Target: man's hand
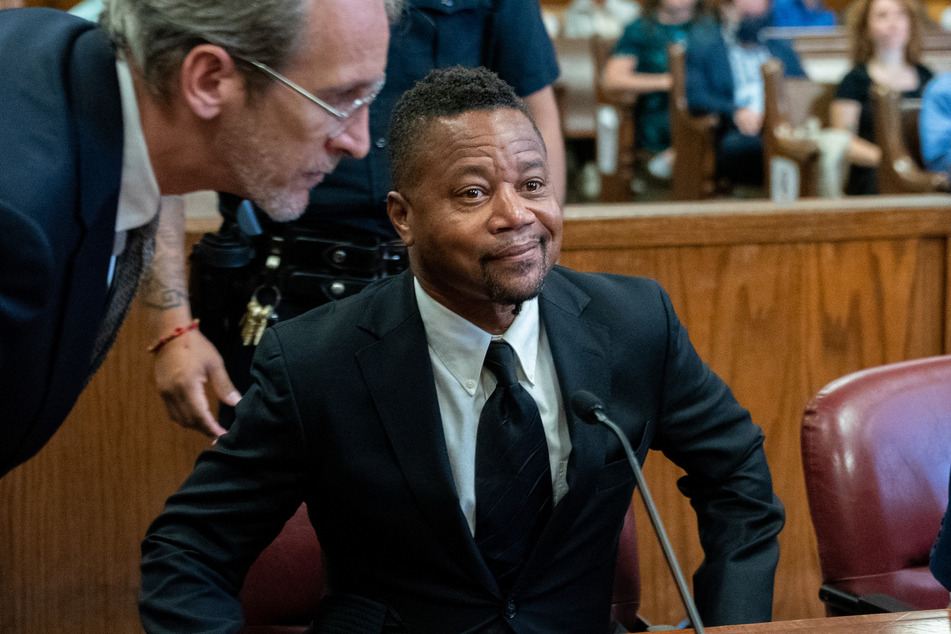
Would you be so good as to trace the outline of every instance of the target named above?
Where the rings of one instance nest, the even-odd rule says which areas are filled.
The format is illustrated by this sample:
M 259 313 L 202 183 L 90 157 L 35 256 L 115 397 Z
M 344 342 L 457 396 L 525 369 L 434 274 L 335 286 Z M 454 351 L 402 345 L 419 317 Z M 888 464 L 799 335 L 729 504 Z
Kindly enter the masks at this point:
M 155 381 L 172 420 L 187 428 L 195 429 L 215 439 L 225 432 L 211 411 L 204 385 L 210 382 L 214 392 L 222 402 L 232 406 L 237 404 L 241 396 L 232 383 L 225 369 L 222 358 L 211 342 L 199 331 L 195 330 L 169 341 L 155 356 L 154 369 Z
M 734 122 L 738 129 L 741 133 L 750 136 L 755 136 L 759 134 L 762 128 L 763 118 L 762 114 L 746 108 L 740 108 L 734 112 Z

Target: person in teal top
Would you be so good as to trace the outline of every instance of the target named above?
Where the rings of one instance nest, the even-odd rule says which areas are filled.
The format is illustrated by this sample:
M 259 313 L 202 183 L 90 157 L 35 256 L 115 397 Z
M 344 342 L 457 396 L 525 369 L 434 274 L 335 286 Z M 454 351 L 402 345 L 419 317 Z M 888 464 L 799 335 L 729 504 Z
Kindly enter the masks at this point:
M 626 27 L 604 69 L 603 82 L 607 89 L 629 91 L 637 95 L 635 107 L 635 144 L 656 155 L 647 166 L 652 175 L 668 179 L 673 158 L 668 110 L 668 95 L 671 85 L 667 61 L 667 48 L 670 43 L 685 43 L 690 32 L 700 28 L 717 29 L 716 24 L 706 0 L 647 0 L 644 5 L 645 14 Z

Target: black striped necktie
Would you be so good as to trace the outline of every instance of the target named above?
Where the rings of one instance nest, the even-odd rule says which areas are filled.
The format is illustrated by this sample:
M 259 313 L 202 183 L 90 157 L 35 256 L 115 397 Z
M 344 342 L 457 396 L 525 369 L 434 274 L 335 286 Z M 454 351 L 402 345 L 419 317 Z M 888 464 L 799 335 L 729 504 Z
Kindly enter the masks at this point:
M 537 405 L 532 397 L 517 381 L 514 351 L 505 341 L 492 341 L 485 358 L 485 367 L 495 375 L 498 384 L 486 402 L 480 417 L 477 434 L 475 483 L 476 505 L 475 541 L 503 591 L 507 591 L 535 543 L 551 512 L 552 494 L 548 449 L 544 431 Z

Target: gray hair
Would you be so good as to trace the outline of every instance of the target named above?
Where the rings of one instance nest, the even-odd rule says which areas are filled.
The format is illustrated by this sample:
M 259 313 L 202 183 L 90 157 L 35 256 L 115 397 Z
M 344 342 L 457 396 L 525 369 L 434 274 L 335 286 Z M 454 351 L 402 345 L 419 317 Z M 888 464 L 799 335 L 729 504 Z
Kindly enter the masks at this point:
M 99 21 L 112 40 L 118 51 L 141 69 L 146 86 L 153 97 L 167 102 L 172 94 L 172 84 L 177 78 L 182 62 L 192 48 L 206 42 L 220 46 L 236 57 L 255 60 L 278 70 L 283 69 L 300 45 L 305 30 L 310 0 L 105 0 Z M 249 65 L 238 63 L 244 66 L 249 91 L 260 92 L 268 80 L 259 73 L 251 73 Z M 401 13 L 404 0 L 382 0 L 391 20 Z
M 171 94 L 171 87 L 188 52 L 197 45 L 208 42 L 221 46 L 233 54 L 257 60 L 275 68 L 281 68 L 295 51 L 303 32 L 307 14 L 308 0 L 105 0 L 99 21 L 121 53 L 141 69 L 145 83 L 152 96 L 166 102 Z

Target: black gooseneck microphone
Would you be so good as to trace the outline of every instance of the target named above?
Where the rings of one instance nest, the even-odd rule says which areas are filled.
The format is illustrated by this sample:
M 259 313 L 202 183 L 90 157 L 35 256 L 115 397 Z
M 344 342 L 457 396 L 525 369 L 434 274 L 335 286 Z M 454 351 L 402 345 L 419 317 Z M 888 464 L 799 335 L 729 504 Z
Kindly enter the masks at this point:
M 582 390 L 575 393 L 571 398 L 571 405 L 574 413 L 586 422 L 593 425 L 602 424 L 611 430 L 617 437 L 621 443 L 635 477 L 637 487 L 643 501 L 673 577 L 690 621 L 696 633 L 701 634 L 705 632 L 698 612 L 676 558 L 633 451 L 628 440 L 618 426 L 606 414 L 602 403 L 596 396 L 587 391 Z

